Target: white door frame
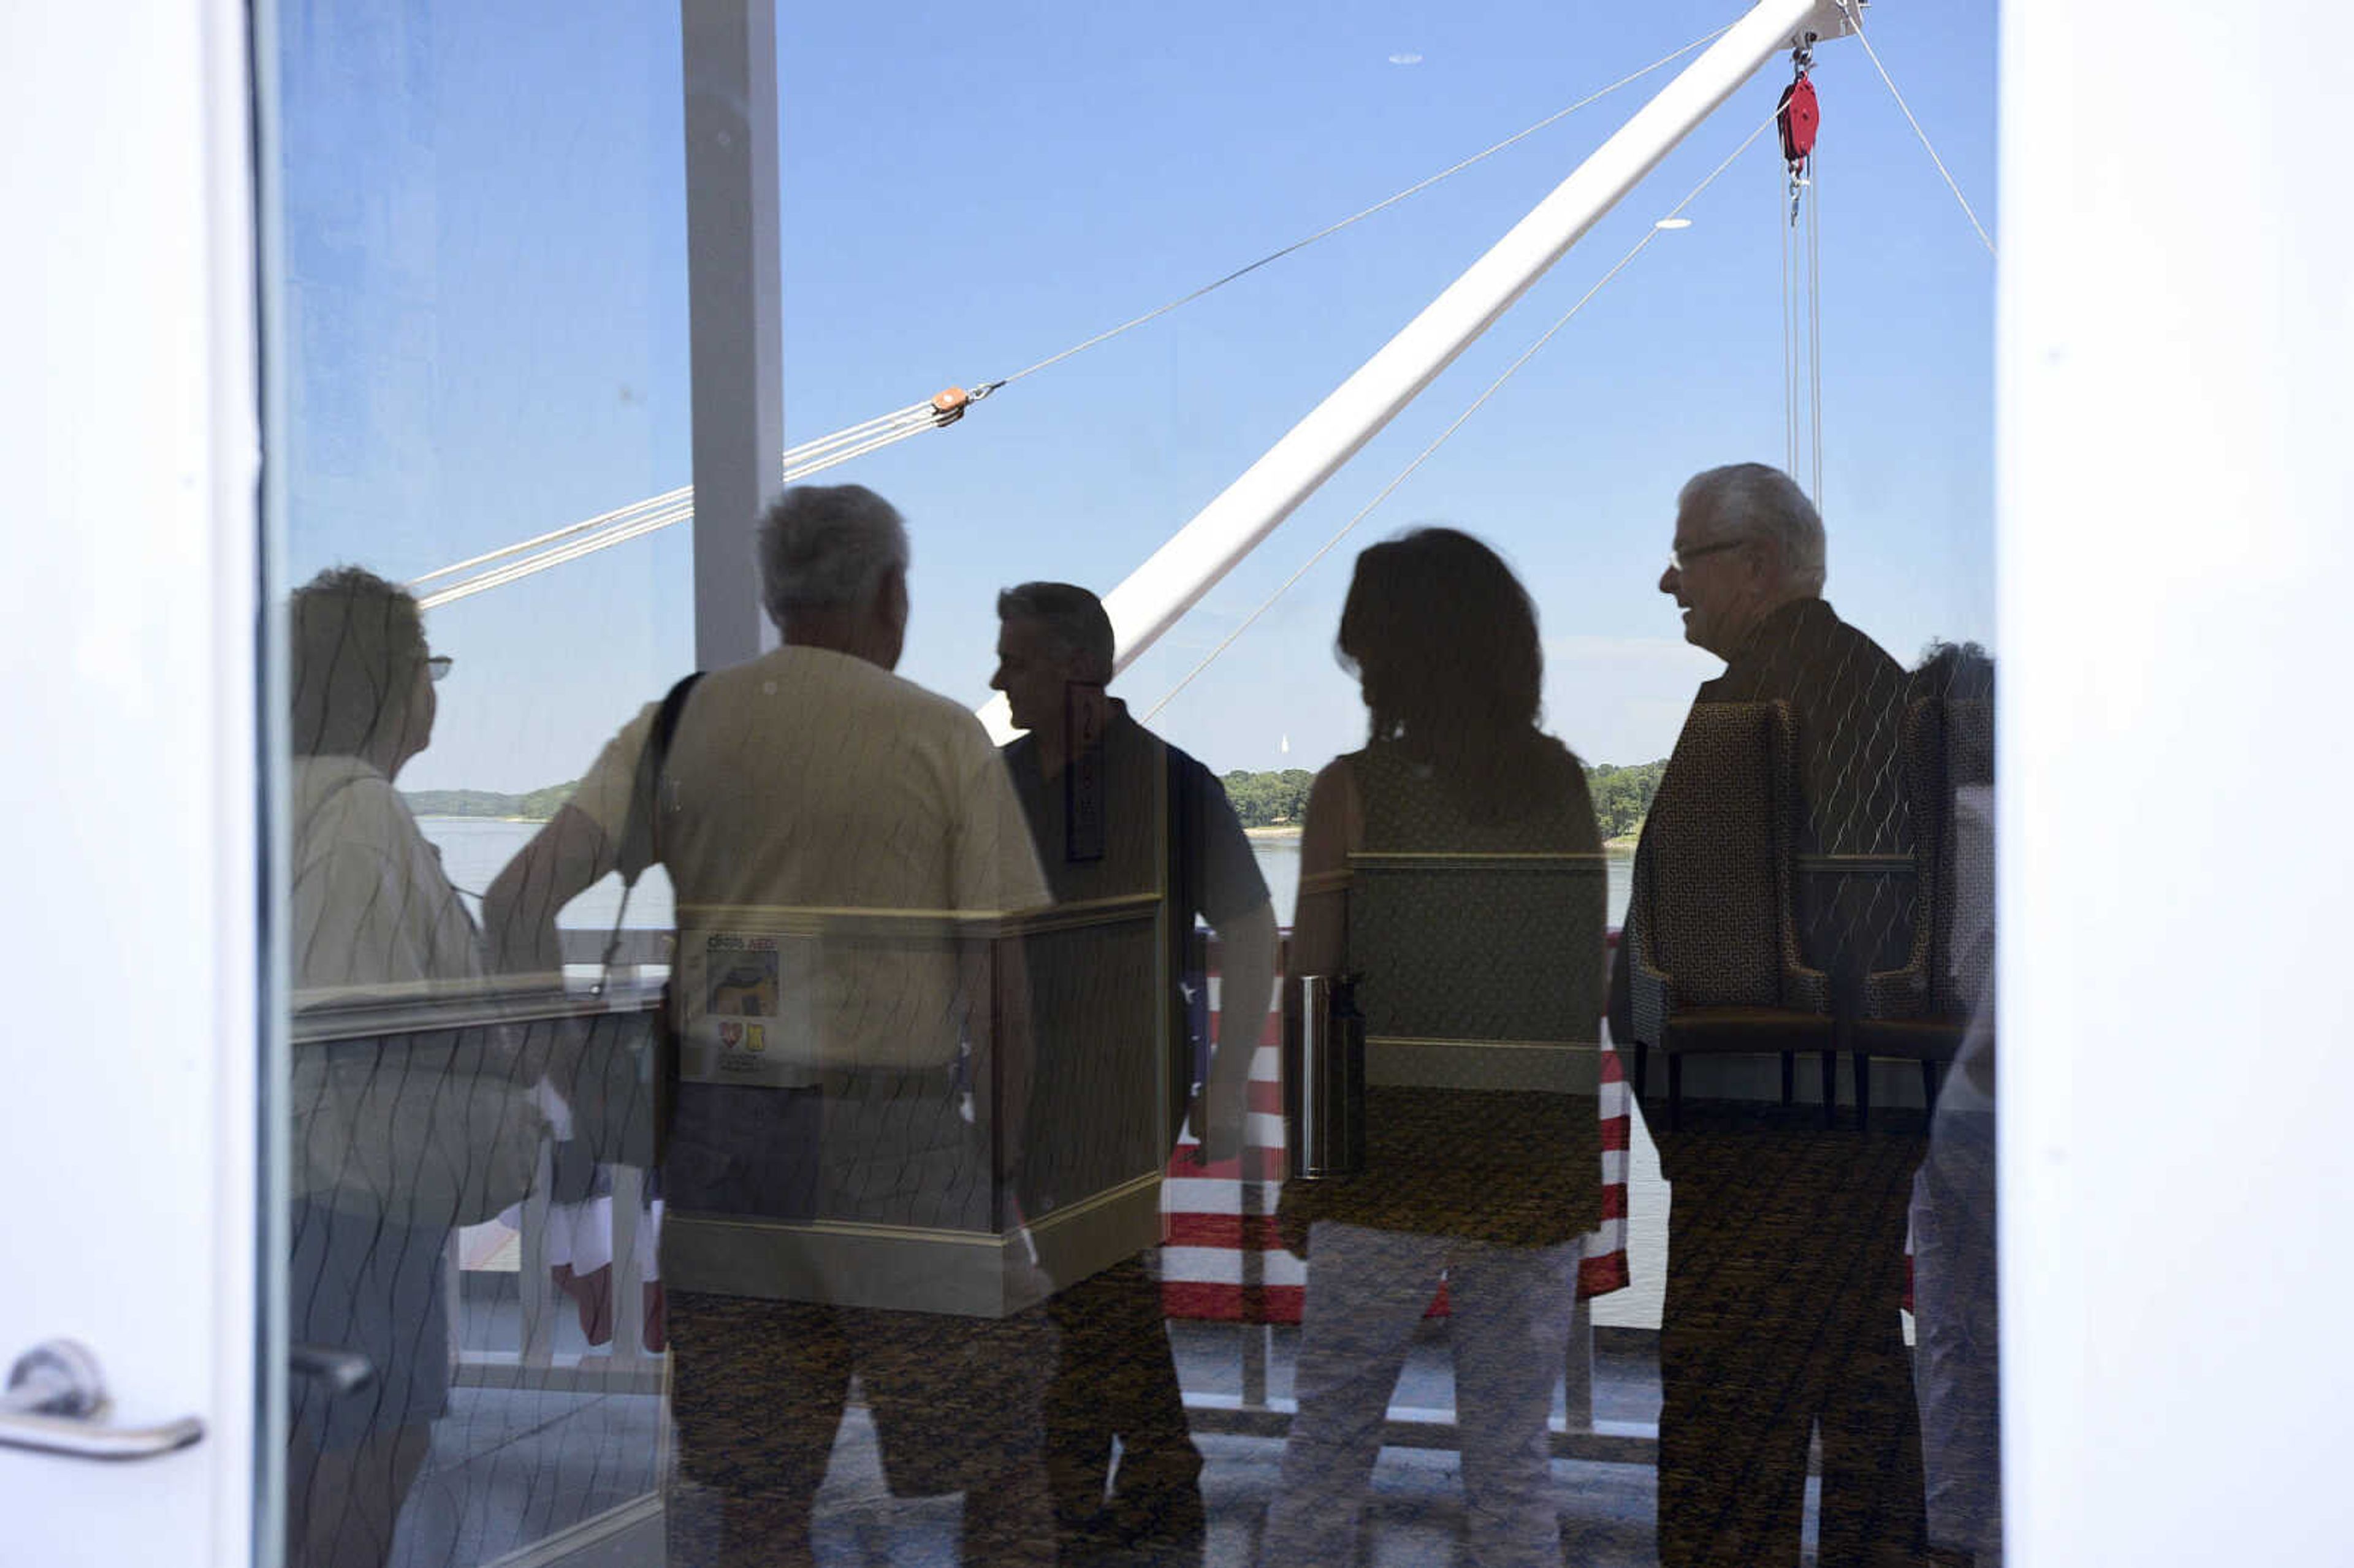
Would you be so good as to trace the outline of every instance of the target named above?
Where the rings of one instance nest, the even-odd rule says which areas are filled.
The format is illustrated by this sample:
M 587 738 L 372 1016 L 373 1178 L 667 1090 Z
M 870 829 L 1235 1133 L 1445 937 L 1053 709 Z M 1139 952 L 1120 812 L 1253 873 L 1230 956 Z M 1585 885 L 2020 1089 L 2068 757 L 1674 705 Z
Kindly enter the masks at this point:
M 260 526 L 252 157 L 246 7 L 228 0 L 128 0 L 119 5 L 12 6 L 0 25 L 0 97 L 9 126 L 0 158 L 0 206 L 12 232 L 0 255 L 0 464 L 12 488 L 5 523 L 12 605 L 0 621 L 12 757 L 0 776 L 16 888 L 0 918 L 14 992 L 0 1172 L 9 1286 L 0 1292 L 0 1368 L 38 1340 L 69 1335 L 96 1352 L 125 1425 L 196 1415 L 207 1430 L 197 1445 L 151 1461 L 107 1463 L 0 1448 L 0 1561 L 34 1564 L 244 1565 L 255 1553 L 256 1370 L 283 1358 L 256 1345 L 268 1246 L 255 1233 L 264 985 L 263 778 L 258 764 Z
M 2223 26 L 2214 7 L 2135 0 L 2034 0 L 2007 7 L 2001 48 L 1998 602 L 2000 633 L 2001 1239 L 2007 1512 L 2012 1563 L 2342 1563 L 2349 1552 L 2343 1473 L 2354 1366 L 2342 1351 L 2354 1218 L 2354 1038 L 2343 986 L 2354 919 L 2346 667 L 2354 630 L 2354 217 L 2344 198 L 2346 83 L 2354 17 L 2338 0 L 2282 0 L 2252 29 Z

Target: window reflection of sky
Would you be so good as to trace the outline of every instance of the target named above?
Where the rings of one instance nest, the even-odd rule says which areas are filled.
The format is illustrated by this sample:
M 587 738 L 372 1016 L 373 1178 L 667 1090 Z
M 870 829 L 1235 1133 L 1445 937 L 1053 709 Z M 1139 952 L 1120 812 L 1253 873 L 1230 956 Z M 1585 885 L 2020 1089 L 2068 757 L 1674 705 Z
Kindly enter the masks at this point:
M 1156 17 L 1087 13 L 1082 25 L 938 12 L 913 51 L 898 14 L 781 8 L 787 438 L 797 440 L 1034 360 L 1400 187 L 1723 24 L 1716 6 L 1681 0 L 1627 16 L 1605 52 L 1559 7 L 1373 17 L 1378 47 L 1249 13 L 1193 15 L 1176 37 Z M 606 0 L 555 27 L 504 9 L 421 0 L 393 12 L 290 7 L 279 40 L 289 379 L 289 577 L 349 559 L 405 577 L 686 482 L 684 243 L 676 14 Z M 994 398 L 960 425 L 843 470 L 898 501 L 915 532 L 914 619 L 904 673 L 964 700 L 983 695 L 996 585 L 1036 577 L 1114 583 L 1399 325 L 1639 101 L 1640 84 L 1339 238 Z M 1654 583 L 1675 483 L 1701 465 L 1781 450 L 1775 161 L 1764 145 L 1695 208 L 1693 229 L 1649 252 L 1364 528 L 1369 538 L 1438 516 L 1495 539 L 1528 580 L 1546 620 L 1549 725 L 1587 760 L 1634 763 L 1663 756 L 1708 659 L 1682 646 Z M 1825 51 L 1825 359 L 1834 603 L 1902 657 L 1935 635 L 1988 640 L 1991 268 L 1862 65 Z M 434 642 L 464 661 L 408 786 L 525 789 L 578 774 L 625 715 L 688 664 L 686 534 L 675 529 L 435 613 Z M 1329 656 L 1348 550 L 1307 580 L 1161 715 L 1161 728 L 1218 770 L 1318 761 L 1357 744 L 1355 694 Z M 1508 319 L 1120 683 L 1144 707 L 1441 425 L 1659 213 L 1648 185 L 1532 293 L 1530 323 Z M 1992 17 L 1920 12 L 1878 42 L 1980 207 L 1992 207 Z M 1743 132 L 1740 97 L 1661 167 L 1658 189 L 1685 188 Z M 986 81 L 985 132 L 943 137 L 941 113 Z M 1746 90 L 1770 109 L 1774 71 Z M 1385 63 L 1410 38 L 1414 69 Z

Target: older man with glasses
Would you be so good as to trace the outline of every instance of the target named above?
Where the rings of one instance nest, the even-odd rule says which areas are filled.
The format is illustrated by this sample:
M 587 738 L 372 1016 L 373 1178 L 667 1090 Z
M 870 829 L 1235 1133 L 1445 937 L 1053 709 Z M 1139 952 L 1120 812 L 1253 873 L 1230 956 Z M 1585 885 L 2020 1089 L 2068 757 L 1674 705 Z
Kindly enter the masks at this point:
M 1921 1139 L 1884 1117 L 1871 1133 L 1827 1127 L 1820 1109 L 1739 1099 L 1735 1058 L 1696 1056 L 1687 1067 L 1681 1128 L 1650 1119 L 1672 1195 L 1660 1350 L 1663 1401 L 1659 1425 L 1659 1547 L 1664 1568 L 1797 1566 L 1811 1436 L 1819 1425 L 1823 1456 L 1819 1560 L 1825 1567 L 1914 1562 L 1924 1531 L 1922 1472 L 1911 1377 L 1899 1319 L 1907 1188 Z M 1835 1008 L 1851 1008 L 1864 972 L 1900 966 L 1912 942 L 1911 898 L 1851 868 L 1910 852 L 1899 750 L 1908 680 L 1894 660 L 1824 602 L 1825 540 L 1817 509 L 1786 473 L 1754 462 L 1707 471 L 1681 491 L 1670 561 L 1657 586 L 1681 608 L 1685 639 L 1726 661 L 1725 673 L 1700 687 L 1693 705 L 1778 702 L 1790 707 L 1798 736 L 1797 925 L 1803 959 L 1829 975 Z M 1692 816 L 1681 793 L 1707 786 L 1681 742 L 1659 791 L 1686 810 L 1652 813 L 1651 823 Z M 1649 825 L 1636 853 L 1634 911 L 1648 909 L 1662 854 Z M 1611 988 L 1614 1038 L 1633 1038 L 1633 1008 L 1624 942 Z M 1745 955 L 1682 952 L 1677 965 L 1702 971 L 1740 962 Z M 1678 896 L 1708 901 L 1704 886 Z

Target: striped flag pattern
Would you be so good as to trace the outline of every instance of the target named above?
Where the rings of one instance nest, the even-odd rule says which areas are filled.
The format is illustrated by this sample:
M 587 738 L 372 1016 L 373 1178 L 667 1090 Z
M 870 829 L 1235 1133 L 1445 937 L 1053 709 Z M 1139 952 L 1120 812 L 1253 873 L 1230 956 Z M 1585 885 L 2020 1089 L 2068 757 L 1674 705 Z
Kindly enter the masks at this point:
M 1297 1324 L 1301 1319 L 1306 1263 L 1284 1248 L 1277 1234 L 1276 1208 L 1285 1159 L 1277 1019 L 1272 1016 L 1251 1068 L 1245 1146 L 1240 1158 L 1214 1164 L 1197 1164 L 1195 1129 L 1187 1125 L 1164 1174 L 1161 1281 L 1164 1315 L 1171 1318 L 1264 1324 Z M 1628 1093 L 1616 1052 L 1605 1047 L 1600 1059 L 1602 1226 L 1586 1237 L 1580 1272 L 1580 1297 L 1588 1299 L 1628 1287 L 1628 1165 L 1632 1124 Z M 1447 1310 L 1443 1287 L 1430 1308 L 1433 1316 Z

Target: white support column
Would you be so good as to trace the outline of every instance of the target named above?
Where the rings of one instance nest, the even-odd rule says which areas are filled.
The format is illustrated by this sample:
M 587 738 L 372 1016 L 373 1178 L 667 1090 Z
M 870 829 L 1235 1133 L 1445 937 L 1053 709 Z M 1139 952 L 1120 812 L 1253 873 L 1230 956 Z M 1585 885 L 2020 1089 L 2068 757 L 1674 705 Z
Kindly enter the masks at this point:
M 2218 32 L 2219 11 L 2122 0 L 2046 0 L 2009 9 L 2002 32 L 1999 482 L 2001 1323 L 2008 1562 L 2013 1565 L 2344 1563 L 2349 1548 L 2347 1302 L 2353 1298 L 2350 1010 L 2341 991 L 2354 921 L 2344 725 L 2354 545 L 2354 448 L 2346 432 L 2354 336 L 2354 208 L 2347 204 L 2345 108 L 2354 15 L 2340 0 L 2282 0 L 2246 37 Z
M 1797 35 L 1842 36 L 1847 26 L 1832 0 L 1763 0 L 1638 111 L 1542 202 L 1392 339 L 1104 599 L 1117 639 L 1117 668 L 1126 668 L 1449 365 L 1699 124 Z M 1013 732 L 1002 693 L 981 710 L 981 716 L 1001 740 Z
M 779 132 L 774 0 L 682 0 L 692 381 L 695 657 L 697 668 L 710 669 L 751 658 L 774 641 L 758 604 L 751 544 L 754 520 L 780 489 L 782 450 Z

